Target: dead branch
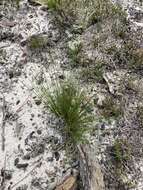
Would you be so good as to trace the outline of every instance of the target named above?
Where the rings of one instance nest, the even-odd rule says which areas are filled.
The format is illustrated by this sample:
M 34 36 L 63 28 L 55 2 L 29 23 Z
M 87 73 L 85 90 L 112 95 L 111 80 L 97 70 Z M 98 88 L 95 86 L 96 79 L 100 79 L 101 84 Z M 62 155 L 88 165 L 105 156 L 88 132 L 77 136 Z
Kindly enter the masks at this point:
M 2 142 L 2 151 L 6 150 L 5 149 L 5 126 L 6 120 L 5 122 L 6 110 L 6 103 L 5 98 L 3 95 L 3 100 L 2 113 L 2 125 L 1 123 L 2 130 L 1 134 Z

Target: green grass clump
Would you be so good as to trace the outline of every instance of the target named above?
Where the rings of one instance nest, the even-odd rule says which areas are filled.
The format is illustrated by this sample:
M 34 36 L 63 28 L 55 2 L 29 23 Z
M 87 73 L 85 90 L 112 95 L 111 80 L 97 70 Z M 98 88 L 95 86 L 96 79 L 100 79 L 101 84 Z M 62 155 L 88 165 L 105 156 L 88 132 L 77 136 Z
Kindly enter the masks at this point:
M 72 47 L 69 46 L 68 49 L 68 55 L 71 61 L 71 64 L 74 68 L 74 66 L 78 66 L 78 65 L 81 61 L 81 57 L 80 52 L 81 54 L 82 44 L 80 43 L 79 43 L 72 44 Z
M 43 38 L 45 37 L 39 36 L 31 36 L 29 40 L 29 41 L 28 45 L 31 50 L 43 48 L 46 44 L 47 43 L 47 39 Z
M 92 121 L 92 117 L 90 111 L 89 112 L 90 105 L 89 100 L 86 99 L 85 94 L 82 90 L 79 89 L 76 85 L 71 82 L 67 81 L 62 83 L 60 81 L 58 85 L 55 85 L 54 89 L 52 91 L 48 88 L 42 86 L 42 90 L 41 97 L 44 103 L 57 117 L 61 118 L 64 122 L 65 126 L 61 131 L 64 136 L 68 140 L 69 140 L 74 143 L 74 144 L 79 143 L 84 141 L 85 133 L 89 129 L 89 125 Z
M 122 162 L 127 162 L 131 157 L 131 148 L 128 143 L 127 140 L 121 139 L 116 139 L 114 144 L 113 147 L 112 154 L 117 164 L 121 165 L 124 163 Z

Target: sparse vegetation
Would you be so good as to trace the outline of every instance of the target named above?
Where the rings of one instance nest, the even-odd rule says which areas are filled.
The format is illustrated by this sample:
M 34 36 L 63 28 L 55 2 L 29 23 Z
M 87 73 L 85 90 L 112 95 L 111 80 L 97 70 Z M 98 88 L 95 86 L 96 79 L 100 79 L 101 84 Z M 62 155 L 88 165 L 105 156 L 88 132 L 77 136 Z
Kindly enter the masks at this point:
M 0 86 L 2 93 L 0 105 L 2 109 L 8 116 L 8 122 L 4 112 L 2 115 L 5 124 L 10 121 L 13 126 L 15 126 L 15 118 L 22 118 L 16 124 L 13 135 L 10 136 L 10 141 L 17 138 L 20 147 L 24 148 L 24 154 L 17 154 L 17 147 L 15 142 L 12 156 L 12 160 L 16 160 L 26 162 L 40 154 L 46 154 L 46 159 L 43 164 L 39 159 L 40 165 L 36 163 L 37 167 L 41 167 L 46 162 L 53 164 L 52 170 L 52 174 L 48 175 L 46 170 L 47 175 L 43 173 L 41 177 L 41 183 L 34 182 L 33 186 L 40 188 L 51 188 L 50 183 L 55 184 L 55 175 L 56 171 L 62 171 L 65 176 L 68 169 L 74 167 L 73 173 L 77 168 L 77 156 L 75 152 L 83 153 L 80 159 L 86 160 L 84 164 L 89 171 L 88 177 L 92 175 L 94 171 L 89 165 L 96 164 L 96 157 L 99 162 L 104 176 L 105 184 L 105 189 L 132 189 L 125 186 L 133 186 L 132 182 L 135 177 L 135 182 L 141 182 L 141 178 L 137 176 L 140 173 L 138 163 L 142 163 L 143 147 L 142 137 L 143 135 L 143 103 L 142 99 L 143 91 L 143 75 L 142 77 L 143 67 L 142 28 L 140 24 L 142 13 L 136 3 L 132 6 L 121 5 L 121 2 L 110 0 L 16 0 L 2 0 L 0 3 L 1 14 L 0 12 L 0 41 L 2 42 L 0 46 Z M 93 99 L 93 108 L 90 99 L 80 87 L 72 79 L 66 80 L 66 76 L 70 76 L 71 73 L 87 91 Z M 38 96 L 33 96 L 33 101 L 29 100 L 29 90 L 31 95 L 31 82 L 34 80 L 39 89 L 36 92 Z M 13 188 L 13 185 L 6 182 L 6 188 Z M 40 111 L 42 101 L 43 102 L 45 111 Z M 13 106 L 12 110 L 15 110 L 15 114 L 11 116 L 11 105 Z M 97 115 L 96 122 L 92 123 L 94 119 L 93 114 Z M 86 157 L 86 153 L 93 157 L 91 160 Z M 27 167 L 27 174 L 31 168 L 30 163 Z M 20 170 L 11 169 L 18 175 Z M 13 129 L 12 126 L 9 130 L 6 126 L 6 132 Z M 7 167 L 4 162 L 4 168 L 7 172 Z M 30 154 L 34 150 L 36 156 Z M 7 157 L 4 160 L 2 154 L 2 160 L 9 161 Z M 48 185 L 42 182 L 48 180 Z M 70 162 L 67 161 L 75 154 Z M 17 137 L 17 130 L 21 130 Z M 25 122 L 25 117 L 30 120 Z M 23 142 L 25 142 L 26 147 L 23 147 Z M 10 150 L 9 146 L 4 150 Z M 21 181 L 15 184 L 21 185 Z M 87 180 L 86 176 L 81 179 Z M 28 127 L 27 123 L 30 125 L 30 131 Z M 22 94 L 24 97 L 17 97 Z M 10 132 L 4 137 L 7 138 Z M 28 90 L 25 88 L 28 84 Z M 3 97 L 6 96 L 6 102 Z M 60 149 L 64 147 L 64 151 Z M 93 155 L 91 153 L 93 147 Z M 14 184 L 16 180 L 12 180 Z M 58 165 L 56 169 L 56 162 Z
M 88 67 L 83 67 L 80 72 L 80 78 L 85 81 L 88 82 L 93 82 L 97 81 L 98 82 L 102 82 L 104 81 L 103 76 L 104 68 L 104 64 L 101 62 L 95 62 L 97 63 L 90 65 L 92 66 L 88 65 Z
M 60 118 L 64 121 L 65 126 L 62 130 L 61 128 L 62 133 L 66 139 L 66 140 L 70 140 L 74 143 L 79 143 L 84 141 L 85 139 L 84 138 L 85 132 L 89 130 L 89 125 L 92 121 L 92 115 L 89 111 L 90 103 L 83 91 L 79 89 L 76 85 L 71 82 L 67 81 L 62 83 L 61 82 L 54 87 L 53 91 L 45 87 L 42 87 L 42 90 L 41 97 L 44 103 L 56 116 Z
M 107 97 L 104 101 L 102 106 L 99 106 L 99 109 L 100 113 L 103 117 L 104 118 L 107 120 L 111 119 L 109 118 L 118 119 L 122 114 L 122 112 L 121 105 L 118 105 L 115 100 L 111 97 Z
M 122 186 L 130 188 L 135 186 L 134 181 L 130 180 L 127 175 L 125 166 L 127 166 L 129 161 L 131 160 L 131 154 L 132 152 L 131 147 L 127 140 L 125 139 L 117 138 L 114 143 L 113 148 L 112 146 L 112 151 L 111 155 L 112 155 L 115 166 L 115 172 L 118 177 L 118 179 L 117 179 Z
M 113 147 L 112 152 L 113 150 L 112 154 L 116 162 L 116 163 L 120 165 L 120 168 L 123 164 L 124 163 L 126 162 L 130 159 L 131 155 L 131 149 L 127 141 L 128 140 L 122 139 L 116 139 L 114 144 Z
M 81 54 L 82 44 L 80 42 L 76 42 L 72 44 L 70 44 L 72 45 L 68 47 L 68 54 L 71 61 L 71 65 L 74 66 L 78 66 L 81 61 L 81 57 L 80 52 Z
M 119 18 L 125 19 L 125 13 L 122 9 L 121 6 L 113 4 L 110 0 L 91 0 L 87 1 L 79 0 L 40 0 L 42 3 L 46 5 L 51 9 L 58 12 L 61 17 L 62 15 L 63 19 L 71 18 L 67 20 L 69 21 L 71 19 L 72 21 L 73 17 L 77 24 L 81 25 L 83 28 L 103 20 L 103 19 L 108 18 L 118 17 Z
M 138 48 L 132 51 L 134 52 L 131 52 L 132 54 L 132 62 L 130 63 L 130 67 L 135 69 L 138 70 L 142 69 L 143 67 L 143 48 Z
M 143 106 L 138 106 L 137 111 L 137 115 L 140 127 L 143 127 Z
M 28 45 L 31 50 L 38 49 L 40 49 L 44 47 L 47 43 L 47 39 L 43 38 L 45 37 L 39 36 L 31 36 L 31 39 L 30 37 Z

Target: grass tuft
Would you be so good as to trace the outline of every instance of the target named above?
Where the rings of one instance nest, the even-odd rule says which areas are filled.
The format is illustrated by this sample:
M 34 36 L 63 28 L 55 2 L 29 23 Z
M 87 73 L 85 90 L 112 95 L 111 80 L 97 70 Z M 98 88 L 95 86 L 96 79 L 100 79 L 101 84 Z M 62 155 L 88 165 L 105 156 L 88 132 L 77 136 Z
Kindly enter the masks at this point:
M 45 46 L 46 46 L 47 41 L 48 40 L 41 36 L 31 36 L 29 40 L 29 41 L 28 45 L 31 50 L 40 49 L 44 47 Z
M 41 96 L 43 102 L 46 106 L 48 108 L 58 117 L 62 119 L 64 122 L 65 126 L 61 131 L 64 136 L 68 140 L 72 141 L 74 144 L 82 142 L 85 140 L 85 134 L 89 129 L 89 124 L 91 124 L 93 118 L 92 117 L 90 111 L 90 102 L 86 97 L 83 91 L 78 88 L 74 83 L 68 81 L 63 83 L 59 82 L 52 90 L 48 89 L 50 88 L 42 87 L 42 91 Z
M 114 144 L 113 147 L 113 153 L 112 153 L 115 160 L 117 164 L 121 165 L 120 166 L 124 163 L 122 162 L 127 162 L 131 157 L 131 148 L 128 142 L 126 141 L 128 140 L 122 139 L 116 139 Z

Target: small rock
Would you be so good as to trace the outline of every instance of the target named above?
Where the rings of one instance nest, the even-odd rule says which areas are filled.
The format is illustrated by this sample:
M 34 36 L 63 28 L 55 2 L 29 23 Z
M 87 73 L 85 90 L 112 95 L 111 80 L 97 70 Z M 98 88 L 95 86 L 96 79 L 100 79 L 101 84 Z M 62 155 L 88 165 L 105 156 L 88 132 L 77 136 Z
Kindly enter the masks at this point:
M 11 80 L 14 76 L 14 74 L 12 70 L 10 70 L 9 73 L 9 77 Z
M 19 158 L 16 158 L 14 162 L 14 164 L 16 167 L 19 162 Z
M 21 71 L 16 71 L 15 75 L 16 73 L 16 76 L 20 76 L 21 75 Z
M 41 130 L 37 130 L 37 134 L 40 135 L 42 134 L 42 131 Z
M 27 168 L 29 164 L 28 163 L 24 163 L 22 164 L 18 164 L 15 166 L 19 169 L 26 169 Z
M 47 161 L 52 162 L 53 162 L 54 158 L 53 160 L 53 157 L 49 157 L 48 156 Z
M 101 130 L 105 130 L 105 125 L 104 122 L 101 126 Z
M 22 34 L 19 34 L 18 37 L 19 39 L 23 39 L 23 38 Z
M 41 100 L 35 100 L 36 105 L 40 105 L 41 104 Z
M 59 75 L 59 79 L 60 79 L 64 80 L 65 78 L 65 76 L 63 75 Z
M 54 152 L 54 154 L 56 161 L 58 161 L 60 157 L 60 156 L 59 152 L 55 151 L 57 152 Z
M 23 156 L 23 159 L 26 160 L 30 160 L 30 156 L 31 155 L 27 154 Z
M 20 100 L 17 100 L 16 104 L 17 106 L 20 102 Z
M 54 139 L 54 144 L 58 144 L 59 140 L 56 136 Z
M 20 44 L 22 47 L 26 46 L 27 42 L 28 41 L 24 40 L 20 42 Z
M 31 117 L 34 118 L 34 114 L 32 112 Z
M 33 18 L 33 15 L 29 15 L 29 18 Z

